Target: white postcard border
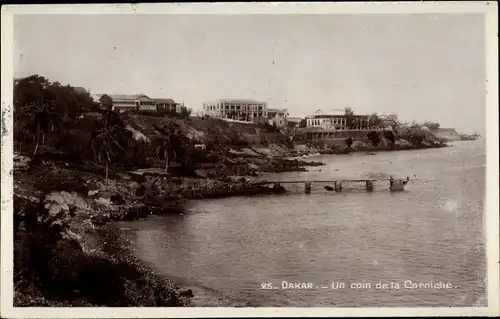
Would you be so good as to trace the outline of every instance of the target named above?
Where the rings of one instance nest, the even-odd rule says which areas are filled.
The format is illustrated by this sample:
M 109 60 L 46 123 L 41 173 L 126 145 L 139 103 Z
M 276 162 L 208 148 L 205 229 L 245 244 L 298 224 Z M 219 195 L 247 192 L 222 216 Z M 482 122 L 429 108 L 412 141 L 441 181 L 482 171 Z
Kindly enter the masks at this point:
M 499 207 L 498 104 L 498 40 L 497 31 L 498 25 L 497 2 L 456 1 L 456 2 L 398 2 L 336 3 L 239 3 L 127 4 L 85 5 L 81 4 L 63 5 L 22 5 L 2 6 L 2 60 L 2 90 L 2 140 L 1 165 L 2 169 L 1 254 L 1 316 L 11 318 L 82 318 L 99 317 L 103 318 L 158 317 L 249 317 L 271 316 L 276 317 L 287 316 L 291 317 L 308 316 L 326 317 L 353 316 L 489 316 L 499 315 Z M 13 160 L 13 119 L 12 115 L 13 85 L 13 14 L 135 14 L 338 14 L 471 13 L 486 13 L 487 95 L 486 103 L 487 111 L 487 133 L 486 137 L 487 149 L 486 227 L 487 241 L 487 282 L 488 306 L 475 308 L 456 307 L 452 308 L 437 307 L 431 308 L 276 308 L 99 308 L 16 308 L 12 307 L 13 293 L 13 241 L 12 232 Z

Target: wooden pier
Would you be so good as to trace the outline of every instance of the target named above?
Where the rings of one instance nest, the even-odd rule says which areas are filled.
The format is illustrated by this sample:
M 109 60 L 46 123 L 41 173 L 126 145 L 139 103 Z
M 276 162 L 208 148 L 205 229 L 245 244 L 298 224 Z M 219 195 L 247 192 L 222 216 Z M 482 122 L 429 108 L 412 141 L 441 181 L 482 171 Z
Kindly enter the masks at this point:
M 260 181 L 252 183 L 255 185 L 274 185 L 275 188 L 282 187 L 281 184 L 304 184 L 304 193 L 310 193 L 312 184 L 315 183 L 330 184 L 334 187 L 328 185 L 324 188 L 330 191 L 341 192 L 343 188 L 343 184 L 346 183 L 352 184 L 353 183 L 362 183 L 364 186 L 367 192 L 371 192 L 374 190 L 374 186 L 375 182 L 388 182 L 389 190 L 392 191 L 403 191 L 405 185 L 410 181 L 409 177 L 405 179 L 395 179 L 391 178 L 385 179 L 353 179 L 331 180 L 294 180 L 272 181 Z

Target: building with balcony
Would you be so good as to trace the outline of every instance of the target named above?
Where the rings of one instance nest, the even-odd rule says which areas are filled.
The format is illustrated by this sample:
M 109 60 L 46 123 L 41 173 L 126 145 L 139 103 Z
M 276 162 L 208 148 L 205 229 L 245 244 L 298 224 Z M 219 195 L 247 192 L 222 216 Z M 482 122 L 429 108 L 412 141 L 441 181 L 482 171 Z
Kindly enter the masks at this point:
M 313 114 L 307 117 L 306 118 L 306 128 L 319 128 L 331 130 L 369 130 L 373 128 L 370 124 L 370 115 L 353 115 L 352 119 L 352 123 L 349 123 L 350 120 L 348 118 L 345 114 L 345 110 L 340 110 L 336 109 L 329 112 L 325 114 L 322 110 L 318 110 Z
M 143 94 L 130 95 L 116 94 L 95 94 L 91 96 L 94 100 L 94 101 L 101 104 L 101 106 L 106 107 L 110 106 L 114 110 L 120 111 L 131 110 L 141 110 L 156 111 L 156 103 L 154 100 Z
M 249 99 L 219 99 L 214 101 L 208 101 L 203 103 L 203 114 L 208 116 L 226 119 L 230 119 L 251 122 L 260 122 L 268 119 L 268 114 L 267 103 Z
M 180 113 L 182 105 L 181 104 L 174 101 L 173 99 L 169 98 L 153 98 L 153 99 L 156 103 L 156 109 L 159 111 L 170 111 Z
M 288 122 L 288 110 L 286 109 L 268 109 L 268 117 L 269 123 L 270 125 L 274 125 L 279 128 L 283 128 L 287 126 Z

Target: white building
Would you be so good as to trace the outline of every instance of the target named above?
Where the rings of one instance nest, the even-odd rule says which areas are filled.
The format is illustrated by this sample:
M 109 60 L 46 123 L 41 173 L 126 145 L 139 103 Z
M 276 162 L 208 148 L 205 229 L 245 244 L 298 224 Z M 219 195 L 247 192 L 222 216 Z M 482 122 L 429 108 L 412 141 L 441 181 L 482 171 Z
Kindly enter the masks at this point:
M 92 97 L 95 102 L 99 103 L 104 106 L 108 103 L 112 105 L 112 110 L 141 110 L 156 111 L 156 103 L 154 100 L 143 94 L 130 95 L 108 94 L 94 94 Z
M 371 128 L 369 119 L 369 115 L 353 115 L 353 122 L 351 127 L 348 127 L 348 119 L 345 114 L 345 110 L 334 109 L 326 113 L 321 110 L 317 110 L 313 115 L 306 117 L 306 126 L 309 128 L 313 127 L 316 128 L 343 130 L 351 129 L 356 130 L 367 130 Z
M 223 118 L 246 121 L 249 122 L 260 122 L 260 121 L 268 118 L 267 102 L 262 102 L 249 99 L 220 99 L 213 101 L 208 101 L 203 103 L 203 111 L 204 115 L 208 115 L 214 117 Z
M 276 127 L 281 128 L 286 127 L 288 122 L 288 110 L 286 109 L 268 109 L 268 114 L 269 124 L 272 125 L 276 125 Z

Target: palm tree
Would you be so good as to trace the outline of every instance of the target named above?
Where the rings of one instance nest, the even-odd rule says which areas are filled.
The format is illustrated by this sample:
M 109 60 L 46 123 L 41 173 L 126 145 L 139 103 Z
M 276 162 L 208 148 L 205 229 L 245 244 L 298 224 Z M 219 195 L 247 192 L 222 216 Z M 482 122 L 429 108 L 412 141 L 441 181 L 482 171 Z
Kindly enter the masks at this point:
M 156 156 L 165 158 L 165 173 L 168 173 L 168 169 L 170 165 L 170 161 L 179 157 L 183 157 L 183 162 L 187 162 L 189 155 L 186 151 L 187 147 L 186 137 L 182 134 L 180 126 L 172 122 L 161 128 L 153 124 L 154 128 L 161 135 L 156 140 L 157 146 L 154 153 Z M 152 182 L 146 190 L 144 195 L 137 199 L 141 200 L 145 199 L 149 192 L 162 175 L 158 175 Z
M 61 121 L 59 115 L 54 111 L 54 107 L 53 103 L 47 103 L 41 102 L 40 104 L 32 105 L 30 106 L 35 108 L 35 110 L 32 114 L 28 123 L 25 128 L 26 132 L 27 133 L 31 134 L 36 142 L 35 150 L 34 151 L 33 156 L 35 156 L 38 150 L 40 143 L 44 146 L 46 134 L 51 133 L 57 130 L 61 127 Z
M 167 173 L 170 165 L 170 163 L 172 152 L 171 140 L 170 136 L 166 136 L 162 135 L 160 137 L 156 139 L 155 144 L 158 144 L 157 145 L 154 152 L 154 156 L 165 160 L 165 173 Z
M 154 125 L 155 130 L 161 135 L 156 140 L 157 146 L 154 152 L 155 156 L 162 157 L 166 160 L 165 167 L 165 173 L 167 173 L 171 160 L 177 156 L 176 151 L 182 146 L 180 142 L 180 136 L 182 136 L 181 130 L 180 126 L 171 122 L 162 128 Z
M 108 167 L 110 162 L 114 159 L 124 154 L 129 142 L 129 132 L 126 131 L 123 126 L 113 122 L 112 117 L 117 115 L 112 111 L 106 110 L 104 114 L 104 120 L 103 127 L 97 130 L 92 133 L 91 144 L 92 151 L 93 151 L 95 160 L 101 163 L 105 162 L 106 182 L 106 187 L 108 184 Z

